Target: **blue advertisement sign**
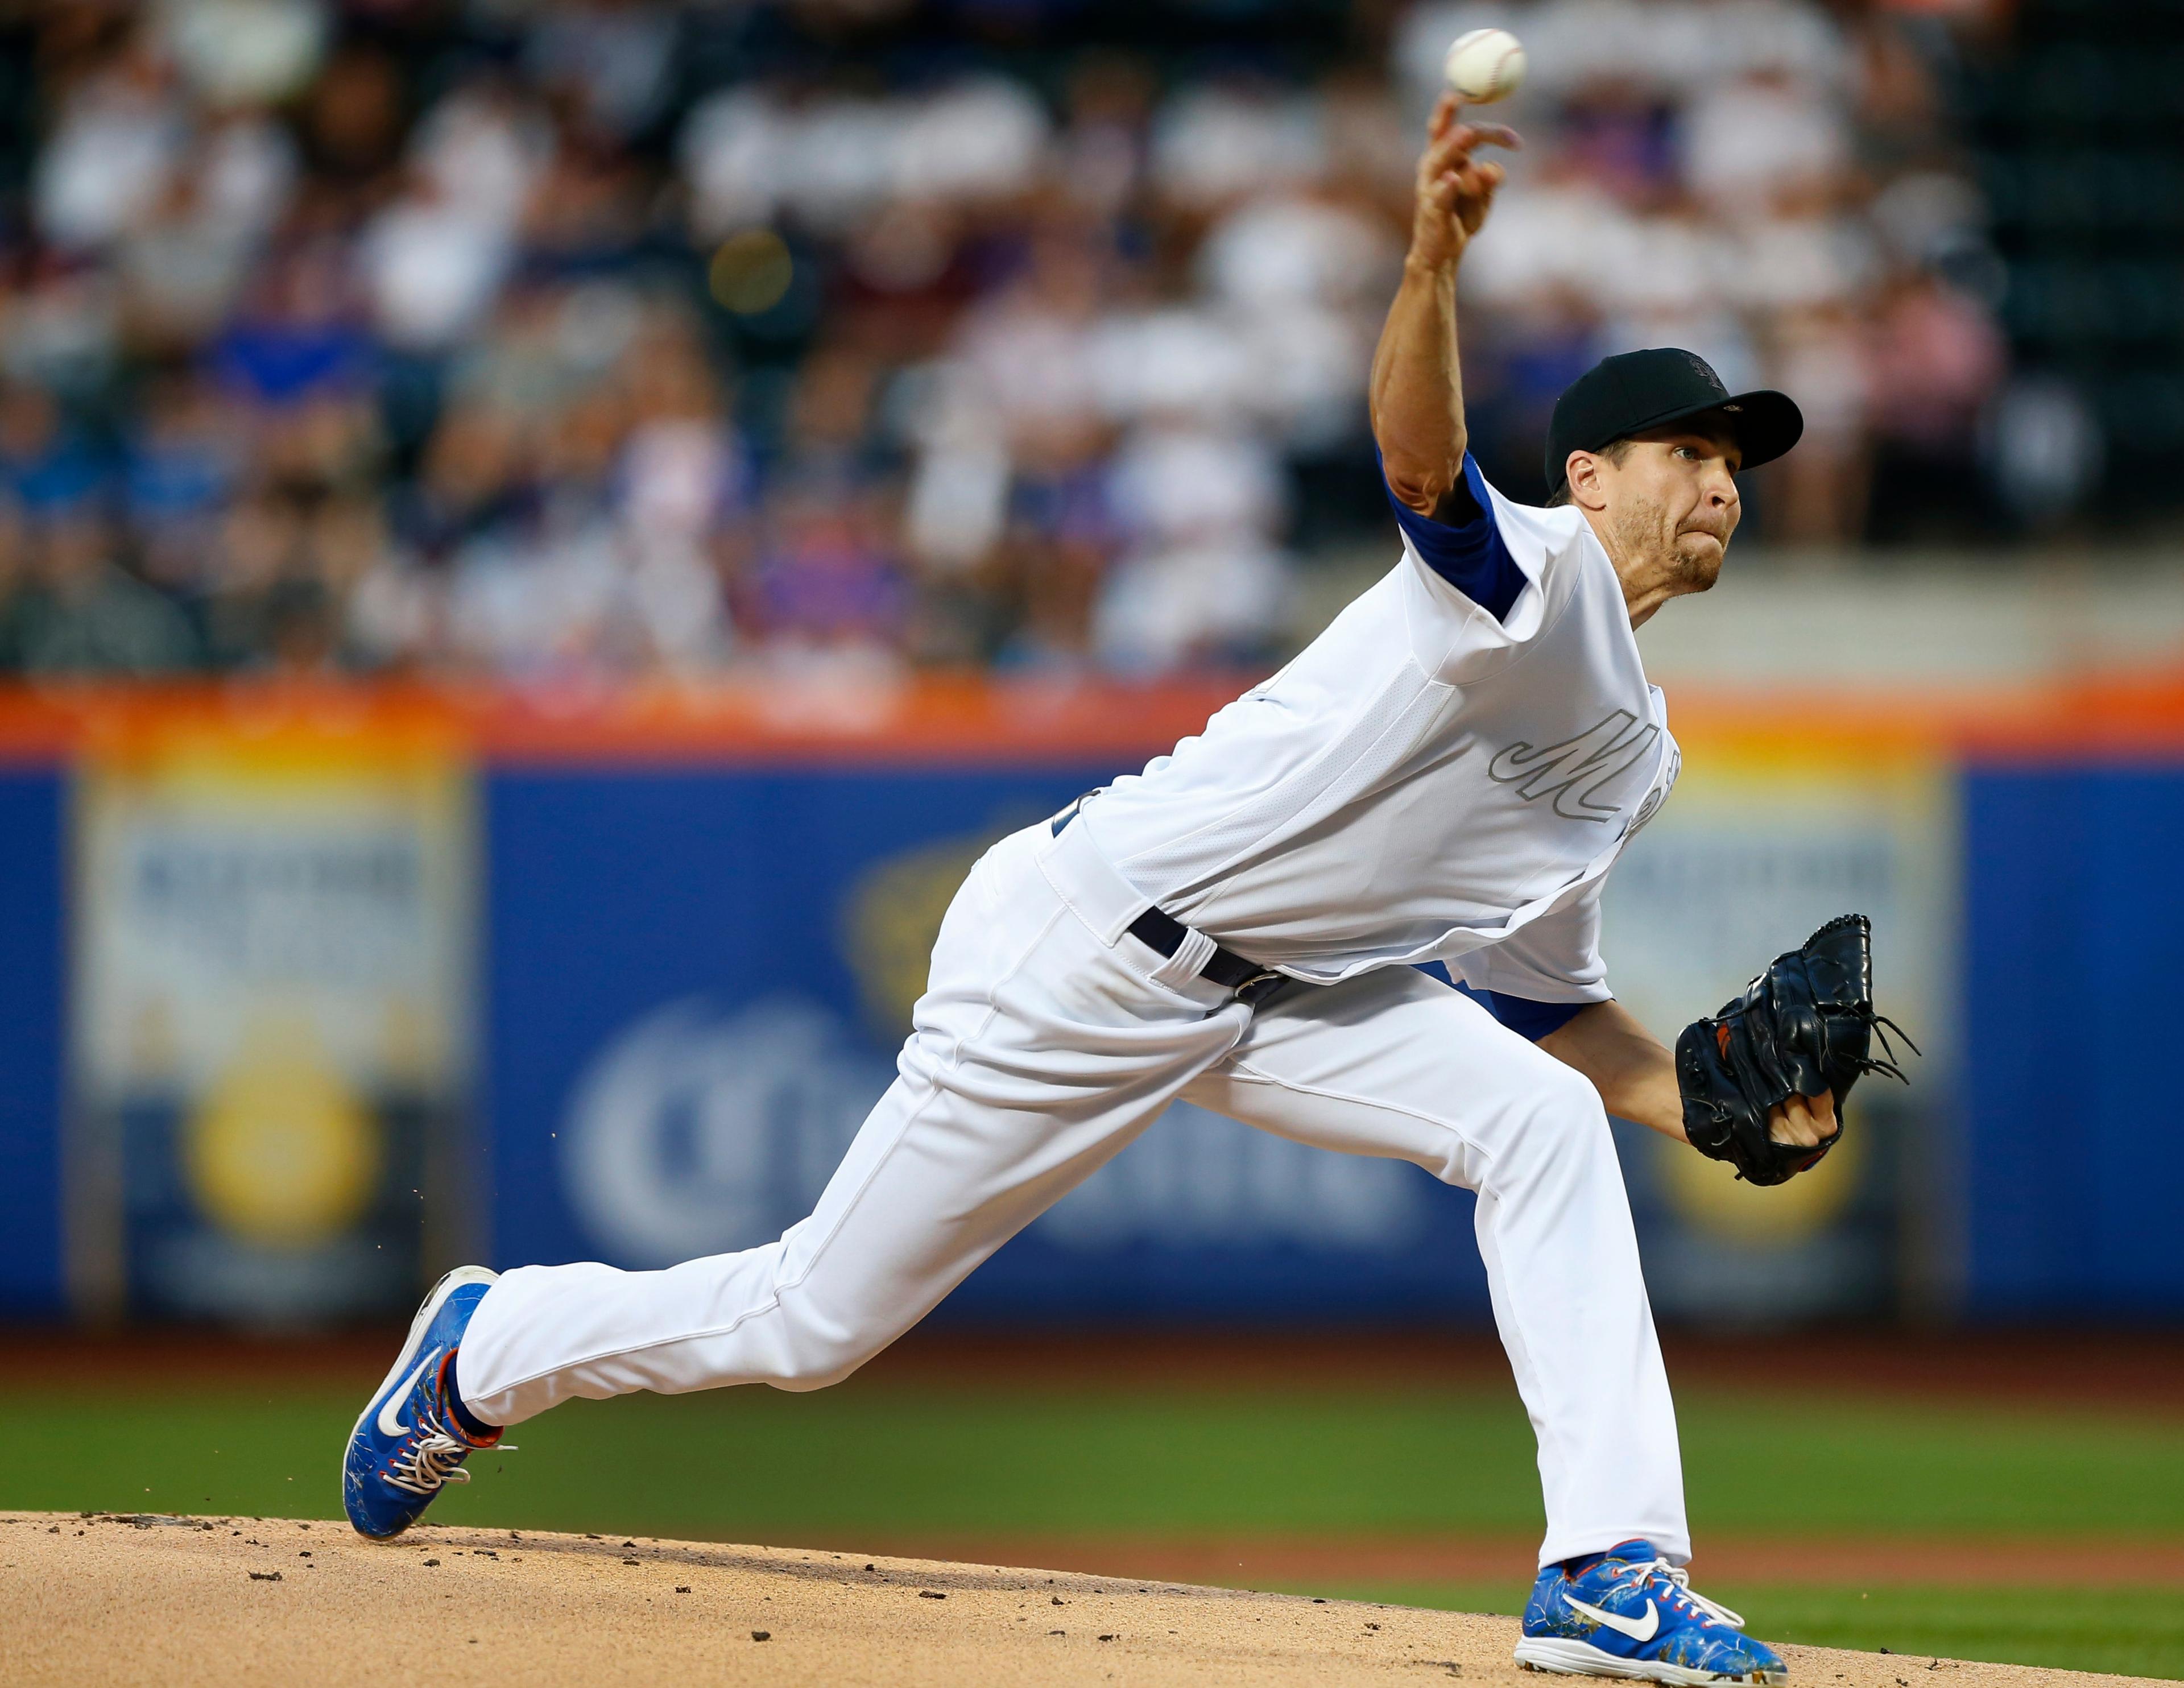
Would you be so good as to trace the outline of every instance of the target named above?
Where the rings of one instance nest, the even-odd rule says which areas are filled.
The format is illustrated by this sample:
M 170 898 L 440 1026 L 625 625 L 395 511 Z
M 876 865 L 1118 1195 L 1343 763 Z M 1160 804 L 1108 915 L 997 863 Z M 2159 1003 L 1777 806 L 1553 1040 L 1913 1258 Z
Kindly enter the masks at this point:
M 769 1241 L 805 1215 L 892 1072 L 943 911 L 973 861 L 994 838 L 1050 814 L 1109 772 L 1104 769 L 726 771 L 499 771 L 486 779 L 488 1070 L 493 1254 L 499 1265 L 592 1259 L 644 1268 Z M 1101 1321 L 1484 1317 L 1487 1295 L 1471 1231 L 1471 1198 L 1407 1164 L 1332 1155 L 1178 1104 L 1131 1147 L 979 1269 L 936 1318 Z
M 2184 1251 L 2177 1247 L 2184 1139 L 2174 1125 L 2175 975 L 2184 943 L 2184 897 L 2176 872 L 2178 840 L 2184 838 L 2184 767 L 2158 764 L 1973 766 L 1965 775 L 1964 997 L 1968 1056 L 1962 1164 L 1966 1248 L 1964 1310 L 1995 1320 L 2165 1317 L 2184 1314 Z
M 50 1315 L 62 1309 L 64 1294 L 61 1233 L 63 1203 L 59 1130 L 64 1079 L 64 944 L 62 858 L 66 783 L 56 770 L 43 768 L 0 773 L 0 1189 L 7 1192 L 5 1217 L 0 1219 L 0 1317 Z
M 1110 776 L 1085 766 L 488 766 L 459 792 L 478 822 L 477 907 L 412 923 L 447 940 L 421 950 L 386 1011 L 350 1011 L 341 992 L 378 986 L 348 962 L 326 971 L 324 1061 L 388 1127 L 377 1188 L 419 1189 L 401 1075 L 446 1072 L 414 1132 L 436 1158 L 476 1137 L 470 1206 L 425 1201 L 420 1257 L 655 1265 L 766 1241 L 803 1217 L 890 1073 L 943 909 L 980 850 Z M 2170 860 L 2184 812 L 2184 772 L 2175 765 L 2069 762 L 1950 770 L 1962 825 L 1931 829 L 1953 871 L 1947 883 L 1908 877 L 1894 905 L 1862 882 L 1854 900 L 1886 915 L 1891 1003 L 1933 973 L 1918 1028 L 1957 1045 L 1964 1084 L 1946 1139 L 1894 1113 L 1948 1095 L 1934 1058 L 1911 1093 L 1871 1086 L 1869 1127 L 1830 1161 L 1844 1199 L 1806 1213 L 1804 1241 L 1786 1246 L 1782 1191 L 1769 1194 L 1767 1237 L 1741 1241 L 1733 1223 L 1762 1208 L 1699 1182 L 1716 1169 L 1634 1131 L 1620 1133 L 1655 1303 L 1669 1317 L 1799 1316 L 1801 1284 L 1841 1287 L 1833 1313 L 1886 1312 L 1905 1269 L 1892 1238 L 1925 1247 L 1946 1280 L 1935 1307 L 1990 1318 L 2174 1317 L 2184 1301 L 2172 1217 L 2183 1146 L 2165 1122 L 2164 985 L 2184 933 Z M 1407 1165 L 1330 1156 L 1182 1106 L 978 1271 L 936 1317 L 994 1321 L 1484 1320 L 1488 1310 L 1465 1196 Z M 0 990 L 1 1093 L 0 1317 L 47 1318 L 86 1305 L 86 1179 L 64 1150 L 64 1120 L 97 1120 L 102 1063 L 187 1059 L 192 1025 L 225 1000 L 150 928 L 86 917 L 119 905 L 70 854 L 90 838 L 80 771 L 57 764 L 0 772 Z M 333 1091 L 248 1061 L 203 1090 L 192 1158 L 124 1150 L 116 1163 L 181 1176 L 234 1224 L 300 1223 L 293 1179 L 272 1191 L 242 1126 L 278 1122 L 292 1164 L 298 1095 L 317 1095 L 319 1165 L 341 1170 Z M 1713 863 L 1734 835 L 1699 784 L 1681 795 L 1614 889 L 1618 988 L 1646 1012 L 1648 964 L 1671 949 L 1630 921 L 1689 876 L 1672 817 L 1685 805 Z M 1720 987 L 1667 973 L 1653 982 L 1663 1025 Z M 152 1241 L 172 1183 L 136 1178 L 131 1234 Z M 139 1312 L 218 1311 L 175 1294 L 164 1269 L 126 1299 Z M 1906 1190 L 1947 1206 L 1947 1227 L 1906 1228 Z M 106 956 L 109 985 L 70 959 L 70 883 L 85 956 Z M 1769 893 L 1770 917 L 1795 939 L 1813 912 Z M 326 935 L 332 916 L 303 923 L 269 905 L 268 933 Z M 393 938 L 359 929 L 327 955 L 378 956 Z M 1962 930 L 1962 952 L 1921 938 L 1920 909 Z M 1683 1284 L 1730 1284 L 1749 1306 L 1685 1295 Z M 164 1016 L 136 1012 L 138 985 L 181 1006 Z M 1724 955 L 1763 955 L 1764 935 L 1739 934 Z M 311 1185 L 326 1201 L 367 1185 L 327 1178 Z

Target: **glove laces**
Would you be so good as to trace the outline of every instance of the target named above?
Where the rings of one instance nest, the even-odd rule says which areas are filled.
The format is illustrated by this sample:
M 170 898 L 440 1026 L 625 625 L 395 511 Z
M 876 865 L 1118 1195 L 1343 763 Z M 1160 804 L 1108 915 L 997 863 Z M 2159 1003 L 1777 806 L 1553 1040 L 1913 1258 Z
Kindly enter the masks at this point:
M 1868 1004 L 1858 1015 L 1872 1035 L 1878 1039 L 1886 1054 L 1886 1060 L 1869 1056 L 1858 1065 L 1860 1073 L 1881 1073 L 1908 1084 L 1911 1082 L 1899 1064 L 1901 1060 L 1888 1036 L 1892 1030 L 1916 1055 L 1924 1055 L 1908 1033 L 1889 1017 L 1875 1012 Z
M 1680 1602 L 1713 1620 L 1741 1631 L 1745 1626 L 1745 1618 L 1735 1611 L 1696 1592 L 1691 1588 L 1687 1568 L 1673 1564 L 1666 1559 L 1657 1557 L 1651 1564 L 1643 1568 L 1646 1581 L 1658 1577 L 1673 1585 L 1675 1591 L 1670 1597 L 1672 1602 Z

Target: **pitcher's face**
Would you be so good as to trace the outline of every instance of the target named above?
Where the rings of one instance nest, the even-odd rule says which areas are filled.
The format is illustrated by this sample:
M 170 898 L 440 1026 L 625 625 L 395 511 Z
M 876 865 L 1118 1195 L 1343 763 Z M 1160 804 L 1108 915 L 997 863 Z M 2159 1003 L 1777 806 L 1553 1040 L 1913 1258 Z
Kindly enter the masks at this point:
M 1726 435 L 1680 426 L 1637 436 L 1618 464 L 1605 457 L 1597 460 L 1598 486 L 1605 502 L 1604 521 L 1614 538 L 1611 549 L 1626 567 L 1641 568 L 1676 594 L 1706 590 L 1718 579 L 1729 540 L 1741 517 L 1741 500 L 1735 482 L 1741 451 Z

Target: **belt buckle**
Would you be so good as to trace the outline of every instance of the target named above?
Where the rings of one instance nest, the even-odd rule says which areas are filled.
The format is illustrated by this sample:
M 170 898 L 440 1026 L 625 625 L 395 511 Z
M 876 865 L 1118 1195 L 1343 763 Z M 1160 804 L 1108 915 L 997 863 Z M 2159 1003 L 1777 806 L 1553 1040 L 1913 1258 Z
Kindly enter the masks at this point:
M 1237 986 L 1234 993 L 1234 998 L 1248 1006 L 1256 1006 L 1281 983 L 1286 981 L 1287 976 L 1273 969 L 1263 969 Z

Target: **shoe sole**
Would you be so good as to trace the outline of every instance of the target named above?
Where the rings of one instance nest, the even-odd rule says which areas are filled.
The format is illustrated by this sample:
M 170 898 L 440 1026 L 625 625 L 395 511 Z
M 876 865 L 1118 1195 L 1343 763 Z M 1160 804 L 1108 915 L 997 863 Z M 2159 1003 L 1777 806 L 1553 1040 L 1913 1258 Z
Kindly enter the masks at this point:
M 370 1395 L 354 1425 L 348 1444 L 345 1444 L 341 1485 L 347 1512 L 347 1452 L 388 1390 L 410 1370 L 426 1330 L 443 1306 L 456 1290 L 471 1284 L 493 1284 L 499 1274 L 482 1267 L 467 1266 L 447 1272 L 432 1287 L 415 1316 L 404 1345 L 389 1371 L 377 1389 Z M 391 1540 L 403 1532 L 398 1530 L 387 1536 L 372 1536 L 359 1529 L 357 1533 L 369 1540 Z
M 1582 1641 L 1557 1637 L 1527 1637 L 1520 1641 L 1513 1652 L 1516 1663 L 1529 1669 L 1551 1673 L 1655 1681 L 1689 1688 L 1706 1688 L 1706 1685 L 1727 1684 L 1769 1685 L 1769 1688 L 1780 1688 L 1788 1681 L 1787 1671 L 1730 1674 L 1707 1671 L 1663 1662 L 1627 1658 L 1610 1654 Z

